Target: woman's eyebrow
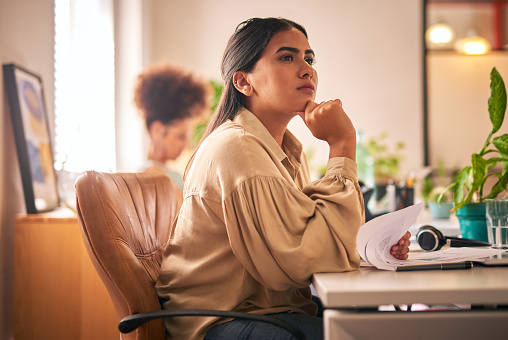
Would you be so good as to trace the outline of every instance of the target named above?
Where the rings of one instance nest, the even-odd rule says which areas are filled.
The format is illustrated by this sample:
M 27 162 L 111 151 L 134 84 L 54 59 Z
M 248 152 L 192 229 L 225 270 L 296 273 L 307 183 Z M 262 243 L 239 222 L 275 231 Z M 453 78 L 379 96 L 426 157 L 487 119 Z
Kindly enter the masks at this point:
M 299 49 L 292 47 L 290 47 L 284 46 L 280 48 L 275 52 L 278 53 L 282 51 L 289 51 L 295 53 L 299 53 L 300 51 Z M 305 50 L 305 54 L 311 54 L 314 56 L 315 54 L 313 50 L 311 49 L 307 49 L 309 50 Z

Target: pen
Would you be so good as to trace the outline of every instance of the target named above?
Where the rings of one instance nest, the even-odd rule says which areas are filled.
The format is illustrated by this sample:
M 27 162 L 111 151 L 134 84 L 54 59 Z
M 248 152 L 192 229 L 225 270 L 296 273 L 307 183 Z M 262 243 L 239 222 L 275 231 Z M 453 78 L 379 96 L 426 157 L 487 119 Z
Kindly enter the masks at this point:
M 448 263 L 436 264 L 422 265 L 404 266 L 398 267 L 397 266 L 396 271 L 406 271 L 429 270 L 445 270 L 464 269 L 468 269 L 472 268 L 472 262 L 470 261 L 465 261 L 467 262 L 455 263 Z

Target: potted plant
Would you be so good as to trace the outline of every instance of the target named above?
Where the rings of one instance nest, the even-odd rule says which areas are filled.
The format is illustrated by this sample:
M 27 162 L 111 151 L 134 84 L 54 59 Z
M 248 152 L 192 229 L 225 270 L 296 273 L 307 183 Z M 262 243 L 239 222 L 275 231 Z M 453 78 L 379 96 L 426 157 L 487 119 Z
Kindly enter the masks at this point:
M 455 180 L 458 170 L 453 170 L 450 174 L 446 169 L 444 162 L 441 159 L 438 163 L 437 168 L 425 177 L 422 184 L 421 193 L 424 200 L 431 214 L 435 218 L 445 219 L 450 217 L 451 211 L 453 208 L 453 195 L 451 191 L 446 191 L 444 194 L 444 198 L 438 201 L 440 195 L 449 183 Z
M 488 241 L 487 232 L 484 200 L 496 198 L 502 193 L 506 194 L 508 182 L 508 134 L 494 137 L 502 125 L 506 111 L 507 99 L 505 84 L 495 66 L 491 72 L 490 77 L 491 81 L 490 86 L 491 93 L 488 102 L 488 108 L 492 128 L 481 150 L 477 153 L 473 153 L 471 157 L 471 164 L 461 169 L 455 181 L 451 184 L 440 194 L 438 201 L 442 200 L 448 190 L 453 190 L 454 203 L 455 205 L 453 209 L 456 213 L 459 220 L 462 236 L 466 238 Z M 488 179 L 493 179 L 494 183 L 489 193 L 485 186 Z
M 366 147 L 369 153 L 374 158 L 374 169 L 376 182 L 385 182 L 388 180 L 395 180 L 395 177 L 399 175 L 400 165 L 404 158 L 401 152 L 405 147 L 404 142 L 398 142 L 393 150 L 392 150 L 383 142 L 388 136 L 387 132 L 382 132 L 381 134 L 368 140 Z
M 428 207 L 431 214 L 434 218 L 443 219 L 448 219 L 450 216 L 454 205 L 452 196 L 451 194 L 446 196 L 444 201 L 438 201 L 438 196 L 439 198 L 441 192 L 446 188 L 438 186 L 431 191 L 428 203 Z
M 368 140 L 365 146 L 368 152 L 373 159 L 374 163 L 374 172 L 376 197 L 376 201 L 379 201 L 386 193 L 386 189 L 387 183 L 397 181 L 397 177 L 399 176 L 401 162 L 405 159 L 401 151 L 405 148 L 405 144 L 403 142 L 399 142 L 396 144 L 394 149 L 390 149 L 385 143 L 384 141 L 388 136 L 388 132 L 382 132 L 382 133 Z

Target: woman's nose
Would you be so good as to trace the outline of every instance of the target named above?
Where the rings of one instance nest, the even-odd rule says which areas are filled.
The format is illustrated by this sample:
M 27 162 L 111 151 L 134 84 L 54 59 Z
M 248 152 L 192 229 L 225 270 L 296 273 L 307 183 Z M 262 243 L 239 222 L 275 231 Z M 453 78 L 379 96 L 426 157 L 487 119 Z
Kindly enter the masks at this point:
M 315 72 L 314 68 L 306 62 L 303 63 L 306 65 L 303 65 L 301 70 L 300 71 L 300 78 L 304 79 L 307 78 L 311 78 L 314 76 Z

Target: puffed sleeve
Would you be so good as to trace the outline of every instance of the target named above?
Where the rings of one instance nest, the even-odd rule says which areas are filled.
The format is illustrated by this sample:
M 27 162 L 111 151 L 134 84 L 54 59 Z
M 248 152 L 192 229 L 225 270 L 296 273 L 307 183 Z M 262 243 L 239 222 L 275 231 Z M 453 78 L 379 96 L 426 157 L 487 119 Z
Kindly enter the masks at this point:
M 321 179 L 310 183 L 301 191 L 288 183 L 284 178 L 255 176 L 244 181 L 223 201 L 227 231 L 234 254 L 256 280 L 270 289 L 277 290 L 286 290 L 292 286 L 305 287 L 309 285 L 313 273 L 349 271 L 357 269 L 360 263 L 360 257 L 356 249 L 356 239 L 359 228 L 364 222 L 364 204 L 356 173 L 356 163 L 348 158 L 338 157 L 329 160 L 326 175 Z

